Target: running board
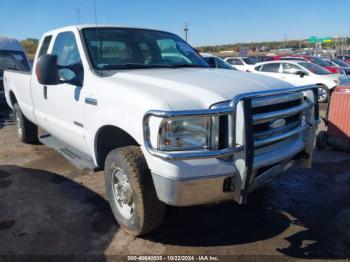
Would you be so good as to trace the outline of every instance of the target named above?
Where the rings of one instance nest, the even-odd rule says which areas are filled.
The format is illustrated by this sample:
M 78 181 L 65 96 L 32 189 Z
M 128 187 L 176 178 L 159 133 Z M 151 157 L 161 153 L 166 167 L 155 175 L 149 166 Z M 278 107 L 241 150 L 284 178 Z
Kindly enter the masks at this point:
M 87 169 L 96 170 L 96 166 L 94 164 L 93 159 L 85 155 L 64 143 L 57 138 L 49 134 L 44 134 L 40 136 L 39 137 L 39 141 L 48 147 L 53 149 L 60 153 L 62 155 L 74 166 L 80 170 Z

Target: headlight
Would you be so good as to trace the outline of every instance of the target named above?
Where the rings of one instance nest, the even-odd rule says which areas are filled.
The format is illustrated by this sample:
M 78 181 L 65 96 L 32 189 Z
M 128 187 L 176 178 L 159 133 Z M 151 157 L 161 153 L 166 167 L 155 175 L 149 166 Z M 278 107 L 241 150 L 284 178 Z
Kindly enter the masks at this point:
M 158 149 L 164 151 L 187 150 L 194 150 L 207 149 L 210 147 L 211 129 L 211 121 L 210 117 L 206 116 L 197 116 L 193 117 L 184 117 L 171 119 L 165 119 L 162 123 L 160 129 L 160 133 L 158 143 Z

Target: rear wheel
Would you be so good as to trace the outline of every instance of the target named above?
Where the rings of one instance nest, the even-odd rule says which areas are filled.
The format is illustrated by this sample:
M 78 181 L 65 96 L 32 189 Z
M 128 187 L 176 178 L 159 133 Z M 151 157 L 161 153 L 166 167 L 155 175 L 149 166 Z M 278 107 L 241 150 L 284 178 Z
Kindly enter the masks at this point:
M 18 104 L 16 102 L 13 107 L 14 124 L 15 124 L 17 131 L 17 136 L 21 142 L 31 144 L 37 142 L 38 138 L 38 130 L 37 126 L 28 120 L 23 114 Z
M 320 103 L 325 103 L 329 100 L 330 92 L 328 88 L 329 87 L 323 86 L 325 85 L 320 85 L 318 89 L 319 93 L 318 100 Z
M 105 164 L 105 181 L 108 199 L 113 213 L 120 226 L 131 235 L 138 236 L 145 234 L 157 228 L 162 222 L 165 212 L 165 204 L 160 201 L 156 194 L 151 174 L 141 150 L 138 146 L 129 146 L 127 147 L 119 148 L 111 151 L 108 155 Z

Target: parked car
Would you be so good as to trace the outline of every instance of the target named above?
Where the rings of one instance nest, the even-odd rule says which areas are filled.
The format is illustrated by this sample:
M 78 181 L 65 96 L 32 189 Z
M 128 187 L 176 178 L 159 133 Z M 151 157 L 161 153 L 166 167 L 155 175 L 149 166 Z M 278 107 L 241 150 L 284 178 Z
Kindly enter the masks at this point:
M 219 57 L 209 54 L 204 53 L 200 53 L 200 54 L 209 65 L 209 66 L 213 68 L 226 69 L 233 70 L 237 70 L 235 67 L 226 62 L 222 59 Z
M 316 84 L 319 88 L 319 102 L 327 102 L 329 98 L 331 93 L 339 82 L 339 78 L 343 75 L 334 74 L 323 68 L 315 64 L 304 61 L 294 61 L 290 60 L 286 61 L 280 60 L 282 61 L 275 61 L 267 62 L 256 64 L 255 73 L 257 73 L 277 78 L 290 83 L 297 86 L 304 85 Z
M 255 60 L 248 57 L 228 57 L 223 60 L 225 61 L 231 65 L 232 65 L 237 69 L 241 71 L 251 71 L 253 68 L 254 63 L 255 65 Z
M 337 56 L 338 59 L 342 60 L 348 64 L 350 64 L 350 55 L 340 55 L 342 56 Z
M 333 66 L 337 67 L 342 70 L 341 71 L 343 75 L 350 75 L 350 65 L 339 59 L 334 59 L 322 58 L 329 66 Z
M 254 190 L 300 161 L 307 167 L 311 166 L 315 136 L 318 120 L 317 86 L 296 87 L 284 81 L 260 75 L 237 71 L 211 69 L 198 53 L 182 39 L 174 34 L 156 30 L 107 26 L 99 27 L 86 25 L 61 28 L 44 34 L 35 57 L 32 74 L 25 72 L 5 71 L 4 78 L 7 102 L 14 112 L 17 135 L 22 142 L 31 143 L 38 138 L 38 126 L 48 132 L 39 137 L 41 142 L 57 150 L 79 168 L 104 169 L 107 195 L 113 213 L 120 226 L 133 235 L 142 235 L 156 228 L 163 220 L 166 204 L 176 206 L 188 206 L 229 201 L 246 202 L 248 193 Z
M 30 71 L 30 67 L 28 59 L 19 41 L 13 38 L 7 37 L 0 37 L 0 104 L 6 104 L 3 83 L 3 76 L 4 70 L 8 69 L 24 71 Z
M 282 56 L 274 60 L 296 60 L 300 61 L 301 60 L 308 61 L 308 62 L 316 64 L 324 68 L 333 73 L 341 74 L 345 74 L 345 73 L 344 69 L 339 67 L 330 65 L 323 60 L 322 58 L 313 56 L 301 55 L 292 55 L 290 56 Z

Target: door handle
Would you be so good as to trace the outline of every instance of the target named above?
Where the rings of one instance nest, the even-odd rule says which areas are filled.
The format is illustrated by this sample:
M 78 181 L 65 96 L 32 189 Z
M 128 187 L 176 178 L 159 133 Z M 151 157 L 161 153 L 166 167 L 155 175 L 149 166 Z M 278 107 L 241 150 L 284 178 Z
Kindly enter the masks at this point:
M 43 95 L 44 99 L 47 99 L 47 86 L 43 86 Z

